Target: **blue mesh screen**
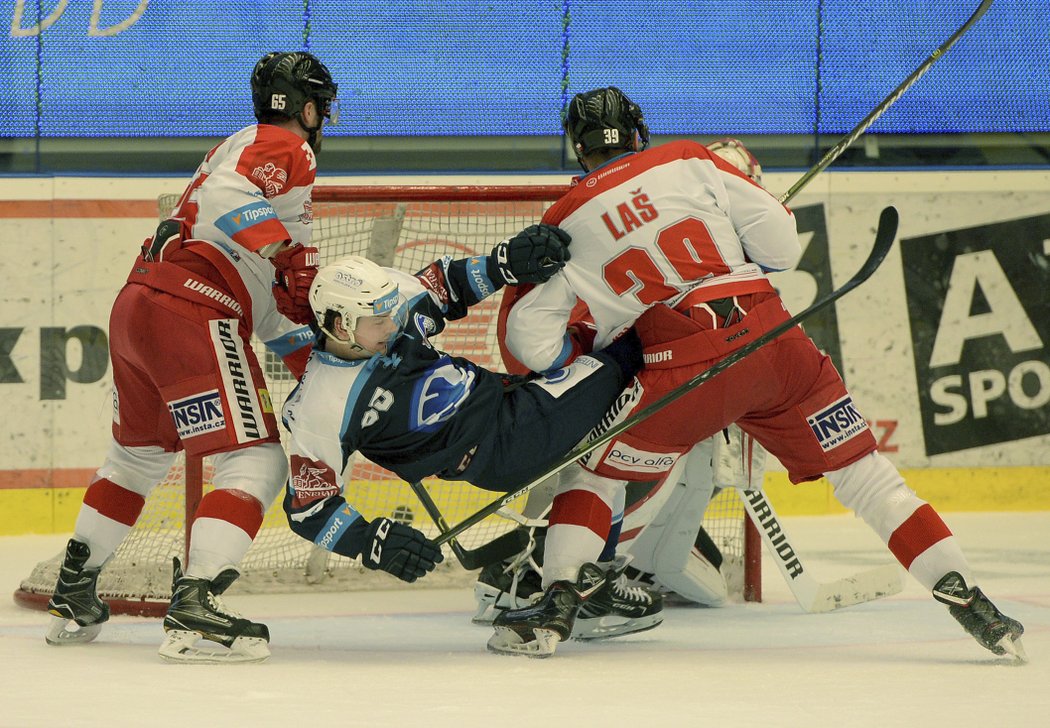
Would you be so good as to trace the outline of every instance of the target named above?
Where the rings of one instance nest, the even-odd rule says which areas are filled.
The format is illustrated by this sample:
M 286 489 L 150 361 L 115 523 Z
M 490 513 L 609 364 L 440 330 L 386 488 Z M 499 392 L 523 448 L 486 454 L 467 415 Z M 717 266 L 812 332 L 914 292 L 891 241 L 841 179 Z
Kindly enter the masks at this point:
M 248 78 L 255 60 L 269 50 L 310 50 L 327 63 L 339 83 L 344 122 L 329 134 L 362 136 L 493 135 L 551 135 L 559 133 L 559 113 L 572 92 L 616 84 L 641 104 L 655 134 L 840 134 L 849 130 L 957 28 L 977 6 L 976 0 L 868 0 L 864 4 L 841 0 L 660 3 L 632 0 L 524 0 L 515 3 L 466 1 L 230 0 L 223 2 L 105 0 L 94 18 L 95 2 L 20 1 L 5 4 L 0 47 L 0 135 L 14 137 L 171 136 L 222 136 L 252 122 Z M 997 0 L 979 24 L 872 128 L 883 133 L 1024 132 L 1050 130 L 1050 2 Z

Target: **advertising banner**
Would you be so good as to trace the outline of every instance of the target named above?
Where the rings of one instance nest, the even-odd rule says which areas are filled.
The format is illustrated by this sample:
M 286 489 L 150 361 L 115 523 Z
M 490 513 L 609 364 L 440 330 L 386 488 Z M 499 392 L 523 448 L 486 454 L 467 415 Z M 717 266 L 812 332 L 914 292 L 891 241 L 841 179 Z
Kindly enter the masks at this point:
M 1050 434 L 1050 296 L 1050 215 L 1045 214 L 917 236 L 900 240 L 925 449 L 929 456 Z
M 902 470 L 968 469 L 976 480 L 965 488 L 980 489 L 980 473 L 1004 468 L 1046 473 L 1050 459 L 1050 172 L 988 172 L 944 173 L 826 173 L 792 205 L 804 252 L 796 269 L 770 276 L 791 312 L 799 312 L 853 276 L 870 251 L 880 210 L 890 204 L 900 211 L 899 237 L 885 262 L 867 283 L 803 323 L 804 329 L 831 358 L 847 383 L 856 412 L 868 422 L 883 452 Z M 108 312 L 142 241 L 156 225 L 156 194 L 179 191 L 176 180 L 69 179 L 0 180 L 0 235 L 22 252 L 0 258 L 0 389 L 9 413 L 0 420 L 0 489 L 84 485 L 107 451 L 112 410 L 108 348 Z M 769 173 L 767 183 L 772 190 L 788 189 L 795 176 Z M 1050 498 L 1050 482 L 1032 475 L 1032 486 Z M 321 179 L 320 184 L 361 183 L 361 179 Z M 393 182 L 431 184 L 437 180 L 405 178 Z M 550 185 L 566 181 L 561 177 L 534 179 Z

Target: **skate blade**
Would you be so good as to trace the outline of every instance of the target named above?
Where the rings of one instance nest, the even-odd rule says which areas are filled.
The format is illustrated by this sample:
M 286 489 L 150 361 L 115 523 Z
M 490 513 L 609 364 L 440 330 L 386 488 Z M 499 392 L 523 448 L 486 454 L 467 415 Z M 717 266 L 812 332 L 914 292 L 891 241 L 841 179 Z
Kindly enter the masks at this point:
M 509 627 L 496 626 L 494 635 L 488 640 L 487 647 L 489 651 L 499 654 L 545 658 L 553 655 L 560 638 L 554 630 L 534 627 L 533 632 L 536 639 L 528 642 L 523 641 L 520 635 Z
M 473 624 L 487 625 L 491 624 L 496 615 L 496 604 L 500 591 L 484 584 L 477 583 L 474 587 L 474 592 L 477 605 L 477 611 L 471 619 Z
M 85 644 L 94 640 L 101 631 L 101 624 L 96 624 L 85 626 L 77 625 L 75 621 L 62 617 L 52 615 L 48 629 L 45 635 L 46 644 L 57 646 L 65 646 L 75 644 Z
M 1018 664 L 1026 664 L 1028 661 L 1028 656 L 1019 636 L 1007 635 L 997 643 L 997 647 L 1003 650 L 1001 654 L 1013 657 Z
M 261 638 L 243 637 L 236 638 L 228 649 L 204 639 L 200 633 L 182 630 L 171 630 L 166 633 L 165 641 L 158 650 L 160 657 L 169 662 L 215 664 L 246 663 L 255 663 L 265 661 L 270 655 L 267 641 Z M 198 641 L 205 641 L 212 649 L 204 649 L 197 646 Z
M 587 619 L 577 617 L 572 635 L 572 639 L 580 641 L 590 641 L 606 639 L 642 632 L 655 628 L 663 622 L 663 616 L 660 612 L 635 619 L 616 617 L 602 617 Z
M 544 592 L 537 592 L 529 598 L 513 598 L 509 593 L 481 584 L 476 584 L 474 588 L 475 597 L 477 604 L 477 611 L 471 619 L 472 624 L 491 625 L 497 615 L 509 609 L 519 609 L 536 603 L 542 596 Z

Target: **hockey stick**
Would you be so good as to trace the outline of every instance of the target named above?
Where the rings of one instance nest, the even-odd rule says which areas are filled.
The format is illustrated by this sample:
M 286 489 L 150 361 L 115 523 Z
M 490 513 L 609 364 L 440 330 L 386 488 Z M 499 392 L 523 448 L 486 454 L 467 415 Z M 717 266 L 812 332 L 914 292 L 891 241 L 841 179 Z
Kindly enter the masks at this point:
M 899 565 L 889 565 L 876 568 L 832 582 L 820 583 L 806 570 L 770 502 L 760 490 L 745 490 L 740 493 L 743 504 L 753 522 L 758 526 L 763 542 L 802 609 L 809 613 L 821 613 L 855 605 L 898 593 L 903 589 Z
M 903 587 L 898 566 L 892 565 L 877 568 L 833 582 L 822 584 L 806 573 L 770 503 L 761 492 L 744 491 L 741 498 L 765 545 L 800 606 L 809 613 L 824 612 L 869 601 L 900 592 Z M 811 168 L 798 179 L 789 190 L 778 198 L 780 202 L 786 204 L 816 176 L 831 164 L 849 147 L 922 76 L 979 20 L 992 4 L 993 0 L 983 0 L 967 20 L 917 68 Z
M 890 206 L 883 209 L 880 215 L 873 248 L 864 264 L 846 283 L 816 301 L 802 312 L 790 318 L 724 358 L 651 404 L 592 440 L 578 445 L 540 477 L 496 500 L 450 529 L 439 528 L 442 532 L 434 543 L 441 544 L 448 542 L 524 494 L 552 475 L 562 470 L 583 456 L 611 440 L 640 421 L 649 417 L 789 330 L 814 313 L 825 308 L 867 280 L 877 269 L 888 253 L 896 236 L 898 217 L 896 209 Z
M 528 543 L 528 534 L 523 530 L 516 528 L 473 550 L 464 549 L 453 536 L 446 540 L 453 553 L 464 569 L 471 571 L 503 560 L 523 550 Z M 451 529 L 424 485 L 419 480 L 409 484 L 431 519 L 442 534 Z M 445 542 L 438 539 L 439 544 Z
M 993 0 L 983 0 L 966 22 L 961 26 L 899 85 L 869 113 L 866 117 L 833 147 L 786 192 L 778 198 L 781 203 L 786 203 L 791 199 L 818 174 L 835 160 L 850 146 L 938 60 L 979 20 L 992 4 Z

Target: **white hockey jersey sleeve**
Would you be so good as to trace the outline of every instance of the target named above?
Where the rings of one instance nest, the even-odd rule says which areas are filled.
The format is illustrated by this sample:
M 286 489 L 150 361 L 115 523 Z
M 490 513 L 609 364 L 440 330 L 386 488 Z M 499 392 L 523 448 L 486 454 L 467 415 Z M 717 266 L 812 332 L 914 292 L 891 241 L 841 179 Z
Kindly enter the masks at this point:
M 750 261 L 759 265 L 765 272 L 786 270 L 798 264 L 801 253 L 794 217 L 776 198 L 753 182 L 745 178 L 734 169 L 721 175 L 725 187 L 728 203 L 728 213 L 745 253 Z

